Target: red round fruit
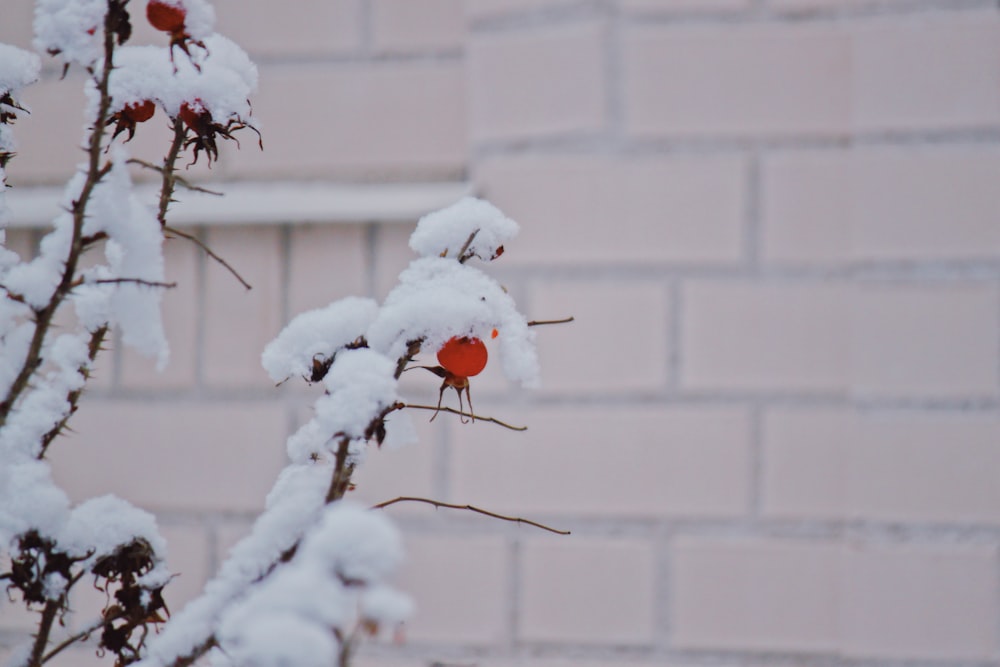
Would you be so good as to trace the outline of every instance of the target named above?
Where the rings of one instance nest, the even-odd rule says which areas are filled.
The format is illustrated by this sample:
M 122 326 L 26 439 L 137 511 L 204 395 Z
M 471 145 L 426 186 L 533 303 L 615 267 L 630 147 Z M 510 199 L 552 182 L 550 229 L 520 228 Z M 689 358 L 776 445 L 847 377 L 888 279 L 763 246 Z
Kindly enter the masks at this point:
M 207 127 L 211 122 L 211 114 L 204 106 L 200 98 L 196 98 L 194 101 L 182 103 L 178 114 L 180 118 L 190 129 L 196 133 L 201 134 L 203 129 Z
M 485 368 L 488 358 L 488 353 L 485 345 L 480 339 L 473 337 L 453 337 L 444 344 L 436 355 L 441 366 L 454 375 L 464 377 L 469 377 L 477 375 Z
M 186 15 L 186 11 L 183 7 L 160 0 L 150 0 L 147 5 L 147 17 L 151 25 L 158 30 L 170 33 L 174 33 L 183 32 Z
M 148 121 L 154 115 L 156 106 L 152 100 L 146 100 L 141 102 L 126 104 L 122 113 L 135 123 Z

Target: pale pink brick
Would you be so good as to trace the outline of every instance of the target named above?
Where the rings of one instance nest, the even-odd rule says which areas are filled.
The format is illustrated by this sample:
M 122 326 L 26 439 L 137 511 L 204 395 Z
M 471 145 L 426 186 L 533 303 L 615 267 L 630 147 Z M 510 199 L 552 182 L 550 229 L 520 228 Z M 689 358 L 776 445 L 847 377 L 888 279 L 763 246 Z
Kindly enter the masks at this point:
M 147 509 L 206 511 L 210 509 L 256 511 L 263 509 L 263 502 L 285 460 L 286 417 L 283 407 L 276 402 L 199 404 L 86 401 L 73 423 L 75 434 L 52 448 L 50 455 L 56 480 L 75 501 L 112 492 Z
M 909 22 L 887 20 L 864 25 L 856 29 L 854 36 L 854 99 L 853 120 L 856 131 L 869 131 L 996 126 L 1000 119 L 1000 88 L 995 84 L 1000 78 L 1000 21 L 992 10 Z
M 352 665 L 359 667 L 427 667 L 427 661 L 422 658 L 377 658 L 359 653 L 355 658 L 352 658 Z
M 366 245 L 366 228 L 361 225 L 298 225 L 290 229 L 291 254 L 289 262 L 288 303 L 288 316 L 292 317 L 307 310 L 323 307 L 335 300 L 348 296 L 364 296 L 367 292 L 366 280 L 368 269 Z
M 603 517 L 738 516 L 747 510 L 749 494 L 749 422 L 744 410 L 728 408 L 661 408 L 589 406 L 586 410 L 567 408 L 524 410 L 490 410 L 499 418 L 529 426 L 527 432 L 514 434 L 482 424 L 455 426 L 452 432 L 451 500 L 514 513 Z
M 470 41 L 467 61 L 472 137 L 478 141 L 601 130 L 606 120 L 606 83 L 604 77 L 604 25 L 589 22 L 534 31 L 474 36 Z
M 211 558 L 206 527 L 199 525 L 163 525 L 160 530 L 168 545 L 168 553 L 167 564 L 172 574 L 178 575 L 164 588 L 164 598 L 171 611 L 178 611 L 201 593 L 210 574 L 209 569 Z
M 671 610 L 672 645 L 684 649 L 708 649 L 828 652 L 839 648 L 839 596 L 840 548 L 833 544 L 751 539 L 729 540 L 691 537 L 678 539 L 672 548 Z
M 774 410 L 766 415 L 763 427 L 763 473 L 761 492 L 762 512 L 768 516 L 786 518 L 805 518 L 844 519 L 849 484 L 848 475 L 852 438 L 855 434 L 853 415 L 846 411 L 825 409 Z
M 838 10 L 846 8 L 851 9 L 857 8 L 869 4 L 869 0 L 767 0 L 770 6 L 779 10 L 810 10 L 825 9 Z M 910 0 L 882 0 L 881 4 L 887 5 L 898 4 L 904 4 Z
M 409 536 L 406 540 L 407 557 L 398 587 L 412 596 L 417 606 L 414 616 L 406 625 L 406 637 L 414 641 L 457 642 L 489 645 L 502 643 L 508 634 L 508 548 L 502 539 L 490 537 Z
M 546 393 L 599 394 L 642 391 L 649 392 L 661 391 L 666 387 L 667 379 L 669 340 L 668 291 L 662 284 L 651 282 L 568 282 L 546 281 L 532 289 L 530 319 L 545 320 L 575 316 L 576 322 L 536 328 L 539 354 L 543 365 L 543 389 Z
M 942 523 L 966 522 L 995 524 L 1000 522 L 1000 486 L 995 482 L 1000 476 L 1000 419 L 993 415 L 963 414 L 875 414 L 858 416 L 854 436 L 847 443 L 848 517 L 895 521 L 930 521 Z
M 373 47 L 377 52 L 390 53 L 457 50 L 462 47 L 465 34 L 465 17 L 463 11 L 463 0 L 429 0 L 418 4 L 405 0 L 374 0 L 371 5 L 372 17 Z
M 164 245 L 167 281 L 177 283 L 175 288 L 164 291 L 161 311 L 166 335 L 170 349 L 170 361 L 163 371 L 156 371 L 156 360 L 141 355 L 128 347 L 123 348 L 121 360 L 121 381 L 124 386 L 135 388 L 172 388 L 191 387 L 196 383 L 198 358 L 197 351 L 199 290 L 197 265 L 199 249 L 185 239 L 176 238 L 167 240 Z
M 33 231 L 25 229 L 6 229 L 5 234 L 4 247 L 17 253 L 22 261 L 29 261 L 33 258 L 36 247 Z M 12 211 L 16 215 L 16 211 Z
M 9 44 L 27 50 L 34 50 L 31 43 L 34 35 L 33 27 L 34 3 L 30 0 L 8 0 L 4 3 L 3 14 L 3 20 L 0 24 L 0 43 Z
M 577 263 L 656 262 L 736 262 L 742 254 L 742 221 L 746 197 L 746 161 L 739 157 L 633 158 L 564 155 L 495 158 L 479 165 L 474 176 L 483 194 L 523 226 L 520 234 L 509 246 L 503 262 Z
M 477 661 L 477 667 L 608 667 L 609 663 L 607 659 L 586 656 L 575 658 L 556 658 L 532 657 L 521 660 L 512 659 L 508 660 L 489 660 Z M 639 661 L 620 659 L 615 659 L 613 664 L 617 667 L 664 667 L 664 661 Z M 677 663 L 679 667 L 684 663 Z M 666 664 L 675 665 L 671 662 Z
M 417 256 L 408 246 L 410 235 L 414 232 L 415 223 L 402 225 L 390 224 L 379 225 L 376 232 L 377 244 L 375 255 L 375 298 L 381 301 L 397 284 L 399 275 Z
M 63 81 L 53 74 L 21 91 L 19 101 L 32 112 L 20 118 L 14 127 L 17 156 L 7 166 L 7 183 L 14 186 L 33 184 L 62 184 L 74 173 L 75 167 L 85 158 L 80 148 L 83 138 L 82 115 L 79 110 L 85 106 L 84 87 L 85 77 L 77 71 L 71 71 Z
M 51 667 L 107 667 L 108 663 L 108 656 L 104 654 L 98 655 L 95 641 L 91 646 L 69 649 L 56 656 L 50 661 L 45 664 Z
M 254 99 L 254 112 L 265 125 L 264 152 L 258 151 L 249 137 L 242 152 L 225 163 L 227 173 L 243 177 L 317 178 L 330 176 L 416 178 L 454 176 L 464 166 L 466 143 L 466 117 L 463 72 L 459 63 L 450 61 L 364 64 L 299 64 L 261 67 L 261 90 Z
M 849 551 L 845 560 L 843 606 L 841 617 L 844 653 L 850 657 L 909 658 L 948 660 L 991 660 L 998 649 L 996 622 L 998 616 L 996 551 L 988 547 L 941 547 L 885 546 Z
M 964 146 L 909 149 L 789 152 L 765 158 L 763 171 L 764 257 L 781 262 L 914 259 L 919 260 L 939 259 L 990 258 L 1000 255 L 1000 225 L 995 224 L 1000 211 L 1000 195 L 993 186 L 1000 175 L 1000 152 L 990 147 Z
M 681 382 L 685 389 L 843 391 L 848 386 L 850 368 L 850 292 L 845 286 L 834 284 L 792 284 L 764 283 L 750 284 L 693 281 L 685 285 L 682 294 Z
M 640 12 L 644 14 L 687 12 L 698 12 L 745 9 L 750 6 L 752 0 L 620 0 L 620 7 L 627 11 Z
M 849 261 L 852 256 L 855 206 L 855 183 L 852 170 L 855 161 L 849 155 L 836 151 L 795 151 L 773 153 L 763 158 L 761 174 L 761 202 L 762 218 L 761 255 L 767 261 L 783 263 L 839 263 Z
M 408 416 L 412 419 L 419 442 L 396 448 L 369 446 L 363 464 L 358 467 L 352 479 L 357 488 L 349 495 L 353 500 L 369 505 L 393 499 L 401 496 L 436 497 L 434 485 L 441 429 L 438 424 L 430 423 L 425 413 L 410 411 Z M 400 503 L 385 511 L 391 514 L 411 514 L 416 511 L 426 510 L 427 506 L 410 503 Z M 389 421 L 400 417 L 390 415 Z
M 649 644 L 653 640 L 656 573 L 654 556 L 648 543 L 633 540 L 564 539 L 530 539 L 523 544 L 518 638 L 529 641 L 623 644 Z
M 308 56 L 319 57 L 352 51 L 360 48 L 362 31 L 362 0 L 301 0 L 293 4 L 274 3 L 269 0 L 217 0 L 214 4 L 217 16 L 217 29 L 234 40 L 253 56 Z M 283 26 L 294 25 L 294 33 Z
M 580 4 L 579 0 L 465 0 L 465 11 L 468 18 L 476 20 L 525 12 L 569 7 Z
M 860 396 L 879 395 L 921 397 L 996 396 L 998 389 L 1000 319 L 997 312 L 1000 295 L 994 285 L 959 283 L 933 286 L 867 285 L 858 291 L 852 304 L 854 316 L 852 353 L 853 387 Z
M 214 261 L 207 262 L 205 293 L 204 347 L 202 367 L 205 382 L 212 385 L 238 387 L 252 385 L 272 387 L 273 383 L 261 366 L 260 356 L 264 348 L 283 328 L 281 303 L 282 291 L 282 256 L 280 230 L 275 227 L 219 227 L 211 230 L 205 239 L 208 246 L 232 266 L 253 286 L 247 291 L 226 268 Z
M 995 185 L 1000 176 L 1000 150 L 989 146 L 963 146 L 900 151 L 874 151 L 856 154 L 849 164 L 852 175 L 852 232 L 856 258 L 863 260 L 961 258 L 995 258 L 1000 256 L 1000 193 Z
M 624 92 L 627 131 L 633 135 L 731 135 L 815 133 L 843 134 L 850 120 L 850 78 L 852 69 L 849 37 L 841 29 L 830 25 L 793 25 L 771 24 L 747 27 L 718 26 L 694 27 L 633 26 L 625 31 Z
M 781 410 L 768 415 L 764 427 L 764 473 L 762 491 L 763 511 L 770 516 L 789 518 L 855 519 L 883 521 L 919 521 L 941 523 L 1000 523 L 1000 490 L 995 482 L 1000 472 L 1000 422 L 994 416 L 969 414 L 863 414 L 837 410 Z

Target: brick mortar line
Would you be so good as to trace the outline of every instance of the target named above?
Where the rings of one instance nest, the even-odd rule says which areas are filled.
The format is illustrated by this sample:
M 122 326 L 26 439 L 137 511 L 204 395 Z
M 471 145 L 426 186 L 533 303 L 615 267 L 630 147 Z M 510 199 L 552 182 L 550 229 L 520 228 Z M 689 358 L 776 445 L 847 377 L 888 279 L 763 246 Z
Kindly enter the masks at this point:
M 525 156 L 557 157 L 563 155 L 605 157 L 641 157 L 733 154 L 760 151 L 764 158 L 770 153 L 820 150 L 843 151 L 902 148 L 993 146 L 1000 143 L 1000 125 L 957 128 L 928 128 L 913 130 L 867 130 L 823 133 L 775 134 L 703 134 L 679 135 L 629 134 L 626 127 L 620 136 L 607 131 L 572 131 L 546 136 L 524 135 L 501 139 L 479 140 L 472 148 L 470 159 L 484 161 L 500 157 Z
M 740 649 L 657 648 L 652 640 L 648 642 L 595 644 L 579 641 L 533 641 L 512 651 L 498 646 L 487 646 L 465 642 L 449 643 L 423 640 L 409 642 L 402 647 L 392 648 L 371 644 L 366 645 L 361 654 L 374 658 L 424 660 L 430 665 L 438 665 L 443 658 L 448 665 L 487 660 L 512 661 L 558 659 L 576 659 L 602 661 L 605 665 L 610 661 L 626 667 L 632 662 L 647 664 L 651 661 L 667 664 L 681 664 L 696 667 L 770 667 L 774 666 L 795 667 L 805 663 L 817 667 L 995 667 L 1000 663 L 996 660 L 974 660 L 949 658 L 865 657 L 844 657 L 840 648 L 822 652 L 811 650 L 756 650 L 751 647 Z
M 863 5 L 837 8 L 834 3 L 827 7 L 791 8 L 787 9 L 753 6 L 747 9 L 691 11 L 644 11 L 626 12 L 624 16 L 630 25 L 675 26 L 743 26 L 782 25 L 860 23 L 889 19 L 908 19 L 916 17 L 948 17 L 977 12 L 996 11 L 998 6 L 991 0 L 918 0 L 911 2 L 901 2 L 886 4 L 871 2 Z
M 756 0 L 744 9 L 710 9 L 621 10 L 620 15 L 630 25 L 717 25 L 721 26 L 742 25 L 821 23 L 932 15 L 951 16 L 976 11 L 997 10 L 997 5 L 991 0 L 918 0 L 885 4 L 875 1 L 847 8 L 834 6 L 796 9 L 772 8 L 770 4 Z M 469 21 L 470 34 L 502 35 L 582 23 L 605 18 L 612 5 L 591 1 L 502 13 Z
M 483 413 L 511 408 L 530 413 L 533 409 L 555 407 L 580 408 L 597 406 L 611 409 L 639 407 L 680 408 L 742 407 L 748 409 L 758 405 L 764 409 L 787 408 L 833 408 L 866 412 L 932 412 L 990 414 L 1000 411 L 1000 396 L 865 396 L 849 395 L 849 387 L 839 392 L 790 388 L 786 390 L 763 389 L 759 390 L 705 389 L 682 389 L 678 391 L 630 392 L 579 395 L 552 393 L 531 394 L 527 401 L 520 391 L 483 392 L 477 410 Z M 131 389 L 120 393 L 96 389 L 87 392 L 92 405 L 107 403 L 140 405 L 217 406 L 256 404 L 274 404 L 274 397 L 259 393 L 194 392 L 181 390 L 166 392 Z M 291 404 L 292 409 L 307 407 L 307 403 Z M 425 392 L 420 395 L 431 396 L 432 392 Z
M 682 328 L 683 306 L 683 290 L 680 280 L 671 280 L 668 285 L 666 316 L 667 320 L 665 328 L 667 339 L 666 380 L 666 393 L 675 393 L 679 391 L 683 374 L 683 343 Z
M 991 260 L 970 259 L 856 261 L 851 260 L 823 265 L 806 263 L 766 262 L 757 267 L 749 266 L 740 261 L 709 263 L 618 261 L 601 263 L 585 261 L 551 265 L 536 264 L 519 266 L 516 273 L 530 280 L 599 280 L 607 282 L 630 282 L 640 280 L 738 282 L 742 284 L 768 285 L 783 284 L 868 284 L 881 281 L 916 286 L 951 284 L 955 282 L 990 283 L 1000 277 L 1000 257 Z
M 605 80 L 605 106 L 607 118 L 608 131 L 615 137 L 620 139 L 625 136 L 626 120 L 625 95 L 625 65 L 623 56 L 622 35 L 622 25 L 620 12 L 613 8 L 605 29 L 605 66 L 604 70 Z
M 573 532 L 572 537 L 559 537 L 571 544 L 574 538 L 647 542 L 651 547 L 660 536 L 670 535 L 671 543 L 682 538 L 728 541 L 762 540 L 795 543 L 805 545 L 909 547 L 919 548 L 1000 548 L 1000 524 L 946 523 L 923 521 L 884 521 L 853 519 L 845 520 L 814 518 L 791 519 L 735 517 L 724 518 L 646 517 L 625 514 L 605 517 L 575 516 L 536 512 L 524 517 Z M 424 537 L 506 537 L 517 540 L 554 539 L 538 529 L 468 515 L 456 510 L 449 513 L 421 517 L 413 514 L 391 514 L 390 518 L 406 535 Z M 500 507 L 497 511 L 517 512 Z
M 653 617 L 654 637 L 654 647 L 661 651 L 669 649 L 670 640 L 673 630 L 673 625 L 671 613 L 672 590 L 671 583 L 671 573 L 674 569 L 673 560 L 673 533 L 670 526 L 661 526 L 654 530 L 650 537 L 652 544 L 654 559 L 654 589 L 655 593 Z

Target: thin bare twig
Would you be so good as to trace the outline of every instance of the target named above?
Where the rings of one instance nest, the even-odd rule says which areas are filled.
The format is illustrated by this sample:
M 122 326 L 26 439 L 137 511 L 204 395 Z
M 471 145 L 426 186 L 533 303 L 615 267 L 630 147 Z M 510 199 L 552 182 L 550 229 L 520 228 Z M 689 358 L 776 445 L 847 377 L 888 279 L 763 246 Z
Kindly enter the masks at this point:
M 134 278 L 114 278 L 112 279 L 101 279 L 90 281 L 93 284 L 134 284 L 148 287 L 157 288 L 172 289 L 177 287 L 177 282 L 168 282 L 149 281 L 144 279 Z M 86 282 L 82 284 L 88 284 Z
M 439 412 L 446 412 L 461 416 L 493 423 L 508 429 L 516 431 L 527 431 L 527 426 L 514 426 L 491 417 L 485 417 L 447 407 L 441 407 L 410 404 L 404 404 L 403 407 L 406 408 L 429 410 Z
M 502 520 L 533 526 L 559 535 L 571 535 L 570 531 L 561 530 L 527 519 L 499 514 L 470 505 L 453 504 L 420 497 L 403 496 L 371 506 L 373 509 L 381 509 L 402 502 L 418 502 L 432 505 L 437 508 L 443 508 L 465 510 Z
M 473 256 L 472 254 L 466 255 L 473 241 L 479 232 L 479 228 L 472 232 L 462 247 L 457 256 L 460 263 L 464 263 Z
M 76 634 L 69 637 L 49 651 L 42 659 L 43 664 L 50 660 L 74 643 L 79 641 L 88 639 L 94 632 L 103 627 L 105 621 L 101 620 L 96 622 L 86 629 Z
M 172 181 L 188 190 L 199 192 L 219 197 L 224 196 L 224 193 L 193 184 L 186 178 L 173 173 Z M 132 158 L 127 161 L 130 164 L 136 164 L 165 175 L 169 170 L 168 169 L 137 158 Z M 170 201 L 168 197 L 167 201 Z
M 203 250 L 210 257 L 219 263 L 224 267 L 249 291 L 253 287 L 226 261 L 211 250 L 208 246 L 195 236 L 169 226 L 163 226 L 164 231 L 175 236 L 185 239 L 193 243 Z
M 575 321 L 575 317 L 571 316 L 563 319 L 553 320 L 535 320 L 527 322 L 527 326 L 535 326 L 548 325 L 569 323 Z

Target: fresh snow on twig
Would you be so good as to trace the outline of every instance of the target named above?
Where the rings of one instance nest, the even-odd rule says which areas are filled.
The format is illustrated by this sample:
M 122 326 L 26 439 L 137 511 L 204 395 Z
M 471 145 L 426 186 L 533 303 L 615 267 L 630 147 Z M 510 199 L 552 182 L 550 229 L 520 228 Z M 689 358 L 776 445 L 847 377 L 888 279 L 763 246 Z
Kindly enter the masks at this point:
M 428 214 L 421 218 L 410 240 L 410 248 L 423 257 L 447 257 L 460 260 L 459 254 L 464 249 L 467 254 L 487 261 L 496 257 L 502 246 L 513 238 L 520 231 L 517 223 L 507 217 L 497 208 L 487 201 L 471 197 L 466 197 L 450 206 Z
M 448 258 L 426 257 L 415 261 L 400 276 L 400 283 L 387 297 L 382 309 L 368 331 L 368 340 L 372 347 L 393 358 L 403 356 L 410 340 L 424 340 L 424 350 L 436 351 L 450 338 L 456 336 L 472 336 L 488 340 L 493 330 L 497 330 L 506 376 L 526 386 L 538 386 L 540 374 L 534 334 L 512 299 L 499 283 L 478 269 Z
M 251 109 L 248 99 L 258 88 L 258 71 L 244 50 L 227 38 L 218 34 L 212 34 L 205 39 L 205 49 L 192 49 L 190 57 L 175 54 L 172 60 L 170 48 L 155 46 L 125 46 L 116 50 L 114 58 L 115 67 L 109 80 L 109 91 L 112 97 L 111 112 L 120 111 L 125 105 L 151 100 L 156 102 L 172 117 L 177 116 L 183 104 L 196 101 L 211 113 L 213 119 L 224 124 L 230 118 L 251 122 Z M 100 98 L 96 86 L 91 82 L 87 85 L 88 107 L 88 118 L 95 118 Z
M 296 316 L 273 341 L 266 346 L 262 355 L 262 365 L 274 382 L 281 382 L 291 377 L 310 377 L 314 361 L 327 361 L 332 359 L 337 350 L 353 342 L 363 335 L 377 313 L 378 305 L 374 300 L 360 297 L 347 297 L 322 308 L 307 311 Z

